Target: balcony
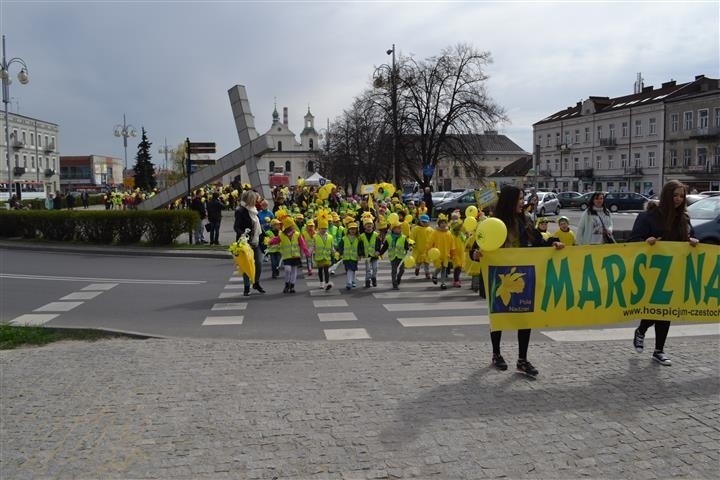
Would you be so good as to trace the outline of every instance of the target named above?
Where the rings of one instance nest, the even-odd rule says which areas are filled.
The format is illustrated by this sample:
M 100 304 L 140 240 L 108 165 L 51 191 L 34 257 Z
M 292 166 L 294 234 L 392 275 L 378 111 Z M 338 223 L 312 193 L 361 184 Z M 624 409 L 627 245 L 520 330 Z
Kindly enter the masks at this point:
M 587 168 L 585 169 L 575 169 L 574 174 L 575 177 L 581 179 L 589 179 L 593 178 L 594 170 L 593 168 Z
M 556 144 L 556 149 L 562 152 L 562 153 L 569 152 L 570 150 L 570 148 L 568 144 L 562 143 L 560 144 Z
M 17 166 L 13 168 L 13 174 L 16 176 L 20 176 L 24 174 L 25 174 L 26 170 L 24 167 L 21 167 Z
M 624 175 L 630 177 L 636 177 L 643 176 L 643 171 L 642 167 L 626 167 L 624 170 Z
M 19 140 L 12 140 L 12 147 L 15 149 L 19 149 L 24 148 L 25 144 L 23 141 Z
M 51 143 L 46 144 L 44 148 L 44 152 L 46 153 L 50 153 L 55 151 L 55 146 L 54 142 L 49 142 Z
M 54 175 L 55 175 L 55 171 L 51 169 L 46 169 L 44 170 L 44 174 L 46 177 L 50 177 Z
M 720 127 L 707 126 L 709 127 L 697 128 L 690 130 L 689 138 L 694 139 L 705 140 L 709 140 L 713 139 L 720 138 Z
M 539 172 L 539 176 L 546 177 L 552 177 L 552 171 L 548 169 L 541 169 Z
M 600 146 L 612 149 L 616 148 L 617 144 L 617 141 L 615 137 L 610 137 L 606 138 L 600 138 Z

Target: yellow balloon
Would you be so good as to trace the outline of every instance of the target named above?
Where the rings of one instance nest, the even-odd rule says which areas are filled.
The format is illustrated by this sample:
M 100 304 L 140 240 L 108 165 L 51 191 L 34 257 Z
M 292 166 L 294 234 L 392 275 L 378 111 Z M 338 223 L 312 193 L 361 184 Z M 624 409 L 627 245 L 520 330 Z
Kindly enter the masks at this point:
M 463 224 L 463 229 L 467 232 L 474 232 L 477 227 L 478 223 L 474 216 L 467 216 L 464 221 Z
M 409 214 L 407 214 L 405 218 L 405 223 L 411 223 L 413 219 L 413 216 Z
M 465 212 L 465 216 L 467 217 L 471 217 L 475 218 L 476 217 L 478 212 L 478 208 L 475 205 L 471 205 L 466 208 Z
M 428 251 L 427 256 L 428 260 L 432 261 L 433 262 L 438 259 L 440 258 L 441 253 L 439 249 L 434 247 Z
M 403 262 L 405 267 L 406 268 L 410 269 L 414 267 L 416 263 L 416 261 L 414 257 L 410 255 L 409 255 L 404 258 Z
M 395 212 L 389 214 L 387 220 L 389 224 L 397 223 L 399 221 L 399 217 L 397 213 Z
M 476 237 L 477 243 L 481 250 L 486 251 L 493 251 L 498 249 L 505 243 L 507 236 L 507 229 L 504 223 L 500 220 L 496 218 L 490 217 L 483 221 L 477 226 Z

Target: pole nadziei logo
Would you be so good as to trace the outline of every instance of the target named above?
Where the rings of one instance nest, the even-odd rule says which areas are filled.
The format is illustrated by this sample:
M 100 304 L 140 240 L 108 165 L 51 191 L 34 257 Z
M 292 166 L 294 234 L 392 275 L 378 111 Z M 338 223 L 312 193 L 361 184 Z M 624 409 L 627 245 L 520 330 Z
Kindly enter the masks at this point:
M 514 313 L 533 312 L 535 295 L 536 282 L 535 267 L 530 265 L 527 266 L 489 266 L 490 290 L 490 313 L 505 313 L 510 312 Z

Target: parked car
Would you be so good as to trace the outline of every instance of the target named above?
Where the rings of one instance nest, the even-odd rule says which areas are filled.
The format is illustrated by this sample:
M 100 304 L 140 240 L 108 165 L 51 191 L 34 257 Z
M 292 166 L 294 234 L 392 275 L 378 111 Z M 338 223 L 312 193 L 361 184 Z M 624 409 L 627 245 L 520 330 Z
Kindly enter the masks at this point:
M 580 204 L 583 197 L 582 193 L 576 192 L 561 192 L 557 194 L 561 209 L 562 208 L 576 208 L 580 207 Z
M 560 203 L 556 194 L 552 192 L 538 191 L 536 194 L 538 198 L 538 202 L 536 206 L 536 211 L 538 216 L 544 216 L 549 213 L 559 214 L 560 208 Z M 529 199 L 531 193 L 527 193 L 525 197 L 526 203 Z
M 696 194 L 690 194 L 686 196 L 687 205 L 691 205 L 700 200 L 704 198 L 716 196 L 720 195 L 720 191 L 706 191 Z
M 638 193 L 632 192 L 610 192 L 605 195 L 605 206 L 612 212 L 616 212 L 620 210 L 644 210 L 648 200 L 648 198 Z
M 438 191 L 436 192 L 432 192 L 431 196 L 432 196 L 433 203 L 434 205 L 444 200 L 452 198 L 460 194 L 452 191 Z
M 694 230 L 695 236 L 700 242 L 705 243 L 720 245 L 720 196 L 712 196 L 697 201 L 688 207 L 687 210 Z
M 438 214 L 443 213 L 449 215 L 456 209 L 460 210 L 462 217 L 467 207 L 471 205 L 477 205 L 477 201 L 475 195 L 475 190 L 469 189 L 461 193 L 457 194 L 453 197 L 447 198 L 434 204 L 435 213 Z

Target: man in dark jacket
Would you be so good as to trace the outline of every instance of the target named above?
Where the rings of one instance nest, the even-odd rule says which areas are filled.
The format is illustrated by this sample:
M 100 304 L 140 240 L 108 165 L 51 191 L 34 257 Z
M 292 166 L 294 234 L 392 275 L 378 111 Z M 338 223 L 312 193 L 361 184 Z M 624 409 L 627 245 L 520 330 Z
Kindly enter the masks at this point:
M 222 218 L 222 213 L 223 205 L 217 192 L 214 192 L 210 201 L 207 205 L 207 216 L 210 227 L 209 233 L 210 237 L 210 245 L 219 245 L 219 231 Z
M 434 206 L 432 198 L 432 195 L 430 187 L 425 187 L 422 199 L 425 203 L 425 205 L 427 208 L 427 212 L 428 216 L 433 217 L 433 210 Z
M 204 230 L 203 221 L 206 217 L 206 210 L 204 202 L 202 201 L 203 197 L 203 193 L 201 190 L 197 190 L 195 194 L 190 203 L 190 210 L 193 210 L 197 212 L 200 218 L 196 225 L 195 232 L 195 241 L 197 244 L 206 243 L 204 236 Z

